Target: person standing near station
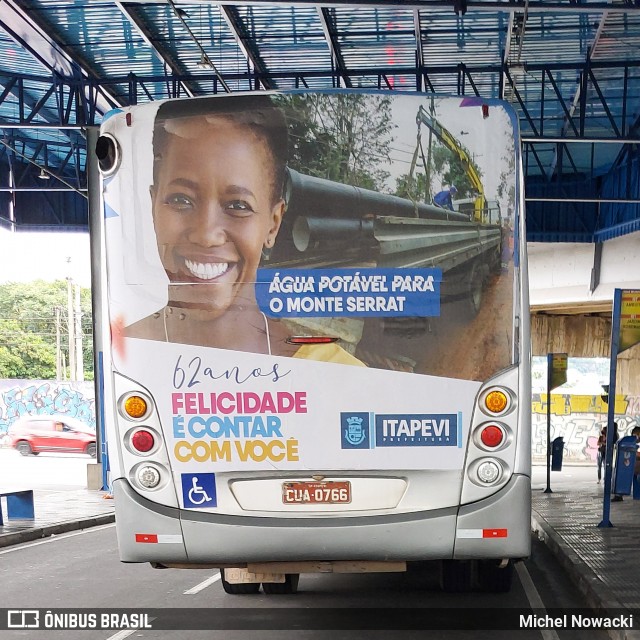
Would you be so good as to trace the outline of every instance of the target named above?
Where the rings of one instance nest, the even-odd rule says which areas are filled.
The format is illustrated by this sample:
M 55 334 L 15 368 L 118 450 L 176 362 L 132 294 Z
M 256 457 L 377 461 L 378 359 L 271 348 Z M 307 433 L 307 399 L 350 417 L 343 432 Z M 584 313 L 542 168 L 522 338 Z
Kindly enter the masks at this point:
M 614 430 L 613 437 L 613 445 L 616 445 L 619 439 L 618 426 L 617 422 L 614 422 L 613 425 Z M 611 501 L 614 502 L 618 502 L 623 501 L 623 496 L 620 494 L 613 494 Z M 612 460 L 612 464 L 614 463 Z
M 436 205 L 454 211 L 453 201 L 453 197 L 457 194 L 457 189 L 453 184 L 447 189 L 443 190 L 436 194 L 433 198 L 433 203 Z
M 598 438 L 597 445 L 597 483 L 600 483 L 602 479 L 602 467 L 605 460 L 606 448 L 607 428 L 608 427 L 604 426 L 601 431 Z

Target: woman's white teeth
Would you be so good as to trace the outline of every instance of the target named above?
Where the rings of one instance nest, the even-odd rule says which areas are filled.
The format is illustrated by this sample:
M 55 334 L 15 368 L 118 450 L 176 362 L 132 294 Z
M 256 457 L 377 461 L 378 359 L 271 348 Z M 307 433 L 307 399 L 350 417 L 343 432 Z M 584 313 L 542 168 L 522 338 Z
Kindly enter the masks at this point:
M 190 273 L 200 279 L 207 280 L 215 279 L 228 270 L 228 263 L 201 263 L 193 262 L 189 260 L 185 260 L 185 264 Z

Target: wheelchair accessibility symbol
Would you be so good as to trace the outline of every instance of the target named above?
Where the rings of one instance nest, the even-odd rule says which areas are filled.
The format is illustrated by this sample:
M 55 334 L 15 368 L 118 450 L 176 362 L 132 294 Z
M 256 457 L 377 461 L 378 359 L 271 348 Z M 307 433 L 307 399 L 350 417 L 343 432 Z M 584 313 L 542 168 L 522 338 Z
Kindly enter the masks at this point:
M 208 508 L 217 506 L 217 499 L 215 483 L 215 474 L 211 473 L 191 473 L 187 474 L 181 474 L 183 500 L 185 508 Z

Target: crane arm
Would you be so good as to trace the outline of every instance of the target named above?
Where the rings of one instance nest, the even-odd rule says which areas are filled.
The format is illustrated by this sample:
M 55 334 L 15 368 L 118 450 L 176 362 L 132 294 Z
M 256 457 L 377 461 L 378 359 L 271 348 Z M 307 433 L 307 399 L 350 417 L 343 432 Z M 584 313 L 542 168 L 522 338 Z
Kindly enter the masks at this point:
M 480 217 L 482 211 L 486 205 L 486 200 L 483 185 L 479 173 L 475 167 L 469 155 L 452 134 L 428 113 L 423 106 L 420 106 L 416 117 L 416 121 L 419 126 L 423 124 L 431 130 L 441 143 L 454 153 L 458 157 L 462 164 L 473 187 L 477 194 L 476 199 L 476 217 Z

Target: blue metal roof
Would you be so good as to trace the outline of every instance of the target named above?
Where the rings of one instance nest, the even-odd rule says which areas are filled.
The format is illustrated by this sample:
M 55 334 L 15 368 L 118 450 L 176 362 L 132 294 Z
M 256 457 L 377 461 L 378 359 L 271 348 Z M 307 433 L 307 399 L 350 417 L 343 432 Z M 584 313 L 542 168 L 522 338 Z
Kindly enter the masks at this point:
M 528 213 L 536 238 L 594 240 L 605 224 L 619 234 L 640 228 L 640 185 L 619 176 L 638 160 L 635 142 L 640 126 L 640 6 L 626 0 L 566 2 L 555 0 L 459 0 L 466 13 L 457 15 L 447 0 L 335 0 L 329 5 L 300 0 L 295 3 L 258 0 L 233 4 L 182 0 L 4 0 L 0 5 L 0 127 L 4 125 L 4 143 L 0 149 L 0 182 L 6 186 L 7 158 L 27 164 L 22 183 L 36 189 L 41 166 L 64 180 L 65 188 L 83 189 L 85 154 L 79 130 L 33 129 L 40 124 L 86 125 L 96 123 L 112 107 L 171 97 L 269 89 L 359 87 L 503 98 L 511 102 L 520 118 L 527 183 L 539 201 L 531 200 Z M 601 198 L 606 184 L 607 199 L 626 202 L 603 203 L 597 222 L 594 203 L 575 203 L 577 193 L 592 193 Z M 579 218 L 589 221 L 580 227 L 570 222 Z

